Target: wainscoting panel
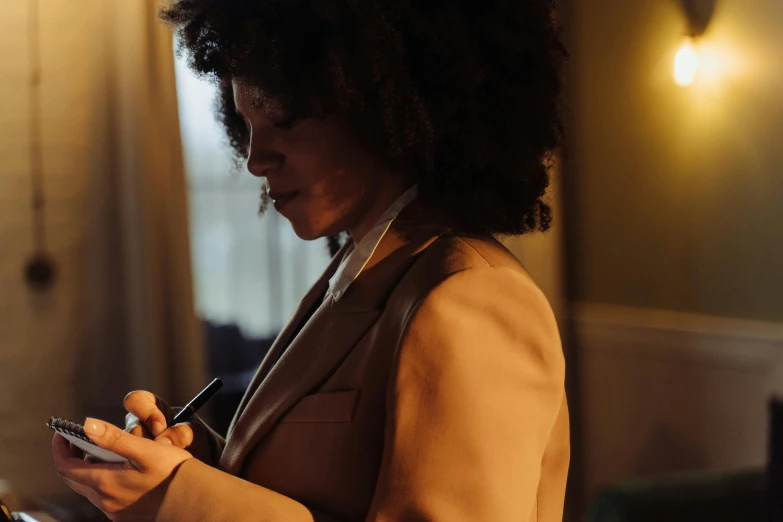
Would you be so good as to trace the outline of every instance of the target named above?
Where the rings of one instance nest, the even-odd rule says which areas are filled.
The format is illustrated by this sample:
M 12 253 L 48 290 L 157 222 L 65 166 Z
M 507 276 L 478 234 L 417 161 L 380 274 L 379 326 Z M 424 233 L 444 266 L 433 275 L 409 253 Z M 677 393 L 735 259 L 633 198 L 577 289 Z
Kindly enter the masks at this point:
M 738 469 L 763 466 L 766 460 L 767 444 L 767 400 L 775 394 L 783 395 L 783 325 L 778 324 L 664 311 L 586 304 L 577 304 L 574 323 L 580 349 L 584 438 L 585 491 L 589 497 L 603 485 L 634 477 L 651 476 L 681 471 Z

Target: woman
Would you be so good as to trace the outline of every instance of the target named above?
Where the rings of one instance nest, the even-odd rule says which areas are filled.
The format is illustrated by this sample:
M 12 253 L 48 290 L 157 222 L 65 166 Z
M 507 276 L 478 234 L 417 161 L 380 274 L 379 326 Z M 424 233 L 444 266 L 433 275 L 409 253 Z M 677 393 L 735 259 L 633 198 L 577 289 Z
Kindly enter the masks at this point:
M 563 357 L 556 325 L 548 303 L 518 261 L 491 236 L 547 229 L 551 215 L 543 198 L 548 182 L 547 165 L 559 142 L 560 47 L 551 0 L 424 1 L 258 0 L 178 0 L 160 13 L 175 29 L 192 67 L 220 85 L 220 116 L 238 159 L 265 182 L 264 205 L 270 200 L 303 240 L 329 236 L 335 249 L 333 261 L 299 305 L 261 365 L 238 410 L 225 441 L 199 421 L 168 427 L 171 410 L 150 392 L 133 392 L 124 401 L 134 436 L 96 419 L 87 419 L 86 430 L 98 445 L 129 457 L 126 465 L 85 462 L 58 436 L 52 441 L 58 474 L 115 520 L 456 521 L 561 521 L 569 452 Z M 349 237 L 341 247 L 338 236 L 345 231 Z

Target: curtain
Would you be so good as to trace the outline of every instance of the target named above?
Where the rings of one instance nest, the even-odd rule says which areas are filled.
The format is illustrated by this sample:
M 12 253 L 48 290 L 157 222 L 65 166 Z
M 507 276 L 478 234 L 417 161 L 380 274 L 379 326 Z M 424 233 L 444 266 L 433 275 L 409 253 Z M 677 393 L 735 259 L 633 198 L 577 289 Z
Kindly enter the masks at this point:
M 205 384 L 205 360 L 200 327 L 194 313 L 189 250 L 187 199 L 178 121 L 170 30 L 155 21 L 157 3 L 146 0 L 81 0 L 75 3 L 52 0 L 16 0 L 0 4 L 0 128 L 0 366 L 0 487 L 8 484 L 27 498 L 69 491 L 53 471 L 50 450 L 51 433 L 42 425 L 52 415 L 79 420 L 90 414 L 119 424 L 123 419 L 122 398 L 131 389 L 148 388 L 177 405 L 189 398 Z M 40 48 L 40 159 L 45 200 L 44 223 L 48 252 L 57 266 L 55 285 L 43 292 L 29 288 L 22 271 L 32 252 L 34 223 L 31 210 L 31 111 L 36 99 L 30 81 L 35 47 Z M 38 31 L 30 31 L 32 20 L 37 20 Z
M 275 337 L 298 302 L 322 272 L 331 258 L 325 240 L 303 241 L 297 237 L 287 220 L 271 208 L 261 217 L 257 216 L 261 182 L 246 171 L 234 172 L 227 140 L 212 111 L 217 91 L 212 84 L 198 78 L 188 70 L 183 57 L 175 61 L 180 122 L 188 187 L 196 305 L 199 316 L 213 325 L 234 325 L 249 339 L 270 339 Z M 225 346 L 211 346 L 211 350 L 227 351 Z M 245 368 L 251 372 L 256 368 Z
M 171 31 L 155 19 L 159 3 L 155 0 L 95 2 L 97 30 L 95 35 L 96 65 L 94 72 L 95 95 L 93 102 L 94 155 L 92 165 L 93 191 L 93 270 L 96 275 L 91 304 L 94 332 L 99 342 L 92 342 L 89 358 L 101 360 L 101 352 L 114 341 L 124 346 L 125 358 L 113 360 L 114 375 L 123 374 L 129 389 L 148 389 L 174 404 L 182 404 L 205 385 L 205 357 L 200 326 L 194 312 L 189 238 L 187 193 L 180 136 Z

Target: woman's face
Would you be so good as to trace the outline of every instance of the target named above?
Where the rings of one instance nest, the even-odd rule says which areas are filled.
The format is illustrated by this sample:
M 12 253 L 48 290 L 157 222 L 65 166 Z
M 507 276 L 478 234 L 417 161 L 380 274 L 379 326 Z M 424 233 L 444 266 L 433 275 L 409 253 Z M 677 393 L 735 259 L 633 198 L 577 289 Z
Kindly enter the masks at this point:
M 310 240 L 344 231 L 364 227 L 360 224 L 387 190 L 390 173 L 372 157 L 340 114 L 334 113 L 322 119 L 310 118 L 294 120 L 282 112 L 278 103 L 271 102 L 257 108 L 252 100 L 258 99 L 258 90 L 244 85 L 235 80 L 233 86 L 236 109 L 245 119 L 251 134 L 247 168 L 253 175 L 265 178 L 269 195 L 278 211 L 290 221 L 296 234 L 303 239 Z

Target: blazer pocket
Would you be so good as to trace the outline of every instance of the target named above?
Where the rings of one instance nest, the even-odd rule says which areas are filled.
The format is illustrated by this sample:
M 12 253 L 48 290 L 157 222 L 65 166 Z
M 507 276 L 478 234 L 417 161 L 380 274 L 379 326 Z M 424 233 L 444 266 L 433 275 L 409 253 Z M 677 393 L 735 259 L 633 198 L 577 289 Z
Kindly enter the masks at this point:
M 359 389 L 353 390 L 317 393 L 304 396 L 280 421 L 281 424 L 286 423 L 340 423 L 351 422 L 359 395 Z

